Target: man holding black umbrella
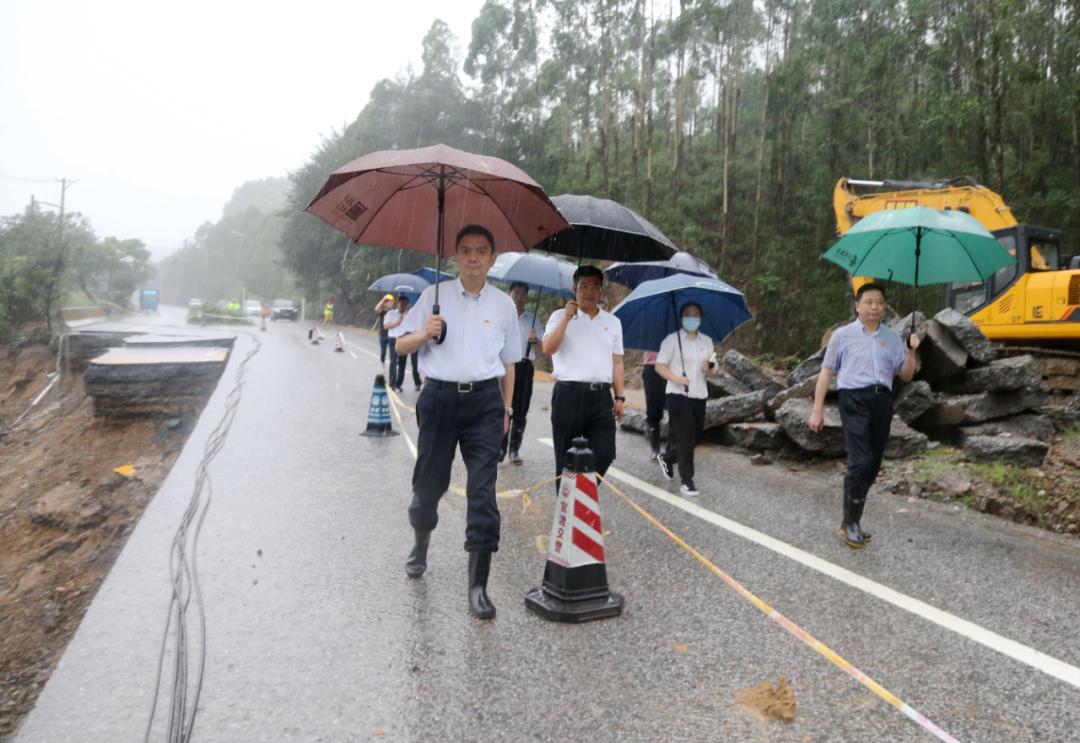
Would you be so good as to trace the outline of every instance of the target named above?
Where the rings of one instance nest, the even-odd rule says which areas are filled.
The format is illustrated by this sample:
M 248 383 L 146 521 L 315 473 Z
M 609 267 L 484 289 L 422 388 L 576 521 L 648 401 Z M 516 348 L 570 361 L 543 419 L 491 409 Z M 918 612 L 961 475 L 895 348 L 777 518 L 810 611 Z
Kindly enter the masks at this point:
M 467 522 L 465 548 L 469 555 L 469 612 L 481 619 L 493 618 L 496 611 L 486 592 L 492 553 L 499 549 L 500 521 L 495 490 L 499 449 L 503 435 L 508 431 L 516 364 L 523 354 L 514 303 L 506 294 L 486 282 L 486 276 L 495 261 L 494 236 L 484 227 L 466 224 L 457 235 L 456 260 L 461 276 L 444 284 L 438 315 L 434 311 L 436 285 L 424 291 L 402 326 L 405 332 L 395 346 L 400 356 L 419 351 L 420 371 L 426 380 L 416 406 L 419 429 L 409 519 L 415 533 L 415 544 L 406 564 L 406 574 L 417 579 L 425 573 L 430 535 L 438 523 L 437 504 L 449 486 L 455 451 L 459 446 L 467 469 Z
M 622 417 L 624 402 L 623 337 L 620 319 L 599 307 L 603 278 L 602 270 L 590 265 L 581 265 L 574 274 L 575 299 L 569 301 L 565 308 L 555 311 L 548 320 L 542 343 L 544 353 L 551 356 L 556 383 L 553 390 L 551 415 L 557 476 L 562 474 L 566 453 L 575 437 L 583 436 L 588 439 L 596 474 L 603 476 L 615 458 L 615 420 Z

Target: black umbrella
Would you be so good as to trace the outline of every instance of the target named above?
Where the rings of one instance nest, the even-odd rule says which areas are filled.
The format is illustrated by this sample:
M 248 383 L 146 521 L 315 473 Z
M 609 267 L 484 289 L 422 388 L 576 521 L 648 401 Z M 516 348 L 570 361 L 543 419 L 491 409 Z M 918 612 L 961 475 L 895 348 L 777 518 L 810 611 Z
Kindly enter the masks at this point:
M 653 224 L 631 209 L 611 200 L 582 195 L 561 194 L 550 199 L 572 227 L 548 238 L 535 246 L 539 249 L 576 258 L 580 262 L 583 258 L 614 261 L 647 261 L 668 259 L 678 252 L 678 248 Z

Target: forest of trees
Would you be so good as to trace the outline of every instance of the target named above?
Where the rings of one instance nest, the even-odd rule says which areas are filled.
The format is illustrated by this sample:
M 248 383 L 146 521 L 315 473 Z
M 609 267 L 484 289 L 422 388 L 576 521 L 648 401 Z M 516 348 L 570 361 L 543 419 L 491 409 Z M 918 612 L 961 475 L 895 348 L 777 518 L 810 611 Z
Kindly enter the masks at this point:
M 192 298 L 200 298 L 206 301 L 255 299 L 268 303 L 277 298 L 292 298 L 295 291 L 291 275 L 284 265 L 279 245 L 285 220 L 282 214 L 289 185 L 286 178 L 267 178 L 245 183 L 236 189 L 223 210 L 222 219 L 201 225 L 179 250 L 157 265 L 163 302 L 183 306 Z
M 302 211 L 330 171 L 368 151 L 443 143 L 509 160 L 528 171 L 551 195 L 568 192 L 610 197 L 642 212 L 681 246 L 714 264 L 723 278 L 744 290 L 757 320 L 752 329 L 740 331 L 740 344 L 786 354 L 809 351 L 823 328 L 846 315 L 845 277 L 817 258 L 836 236 L 830 196 L 838 177 L 924 179 L 968 175 L 1001 193 L 1021 221 L 1065 228 L 1067 254 L 1080 251 L 1080 0 L 729 0 L 725 2 L 682 0 L 488 0 L 475 20 L 461 55 L 446 24 L 435 20 L 423 42 L 422 69 L 377 84 L 354 122 L 325 140 L 307 163 L 294 172 L 282 245 L 286 261 L 307 296 L 334 293 L 345 306 L 367 306 L 366 283 L 382 272 L 430 263 L 430 257 L 349 245 L 343 236 Z
M 0 343 L 7 343 L 19 337 L 39 337 L 47 339 L 59 307 L 63 305 L 83 305 L 91 302 L 131 308 L 134 292 L 154 275 L 149 263 L 150 253 L 139 239 L 97 238 L 87 217 L 75 212 L 64 214 L 62 226 L 60 215 L 32 202 L 22 213 L 0 219 Z

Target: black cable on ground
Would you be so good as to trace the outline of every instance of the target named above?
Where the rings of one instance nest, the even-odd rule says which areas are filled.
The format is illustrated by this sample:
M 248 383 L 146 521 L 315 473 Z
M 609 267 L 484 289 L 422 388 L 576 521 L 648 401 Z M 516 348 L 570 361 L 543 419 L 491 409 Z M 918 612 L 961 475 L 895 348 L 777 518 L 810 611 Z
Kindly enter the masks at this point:
M 170 579 L 172 590 L 159 654 L 154 692 L 144 740 L 150 740 L 163 682 L 164 658 L 172 640 L 173 656 L 167 739 L 168 743 L 187 743 L 191 738 L 203 682 L 206 660 L 206 635 L 205 612 L 197 568 L 197 547 L 199 535 L 213 496 L 213 489 L 208 467 L 223 448 L 241 399 L 248 363 L 261 349 L 262 344 L 254 333 L 244 332 L 255 343 L 254 348 L 245 355 L 236 370 L 234 385 L 227 397 L 223 416 L 208 437 L 203 456 L 197 469 L 193 493 L 170 546 Z M 194 670 L 190 668 L 189 639 L 193 629 L 198 641 L 198 664 Z M 194 597 L 197 627 L 190 629 L 188 613 Z M 194 521 L 194 530 L 189 529 Z

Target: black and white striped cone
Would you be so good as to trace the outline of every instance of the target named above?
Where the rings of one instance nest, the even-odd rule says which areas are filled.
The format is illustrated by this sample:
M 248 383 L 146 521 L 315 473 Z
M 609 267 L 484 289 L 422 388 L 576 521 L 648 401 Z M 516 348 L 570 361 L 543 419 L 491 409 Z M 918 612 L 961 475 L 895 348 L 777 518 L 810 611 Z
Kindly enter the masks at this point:
M 623 608 L 623 598 L 608 589 L 597 483 L 592 467 L 592 453 L 585 438 L 576 438 L 568 453 L 556 503 L 542 586 L 529 591 L 524 599 L 527 608 L 549 620 L 573 623 L 618 616 Z
M 317 325 L 310 329 L 308 335 L 311 344 L 316 345 L 321 341 L 322 335 L 320 330 Z
M 335 346 L 335 352 L 342 353 L 345 351 L 344 344 L 344 340 L 342 332 L 338 331 L 336 335 Z
M 375 378 L 369 409 L 367 427 L 360 435 L 372 437 L 386 437 L 398 435 L 392 428 L 390 417 L 389 400 L 386 388 L 385 376 L 378 374 Z

